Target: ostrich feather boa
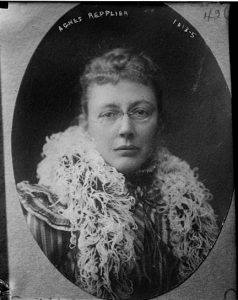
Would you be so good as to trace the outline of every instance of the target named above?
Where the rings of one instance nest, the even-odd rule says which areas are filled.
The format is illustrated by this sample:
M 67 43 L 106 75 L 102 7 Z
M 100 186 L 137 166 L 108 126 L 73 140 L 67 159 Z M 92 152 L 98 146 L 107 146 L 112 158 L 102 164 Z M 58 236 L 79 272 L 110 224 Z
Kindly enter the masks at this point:
M 206 257 L 217 238 L 219 230 L 216 220 L 217 219 L 212 208 L 209 203 L 213 197 L 209 190 L 205 187 L 203 183 L 198 180 L 197 169 L 192 170 L 187 163 L 172 155 L 166 151 L 162 151 L 159 155 L 158 162 L 159 167 L 157 171 L 155 182 L 155 186 L 160 189 L 162 200 L 162 205 L 158 208 L 160 212 L 170 224 L 170 241 L 174 255 L 178 257 L 181 261 L 180 268 L 180 278 L 183 279 L 190 275 L 200 264 Z
M 77 267 L 78 274 L 76 283 L 90 293 L 102 296 L 103 290 L 106 289 L 109 295 L 114 295 L 111 288 L 109 275 L 110 273 L 117 277 L 119 273 L 133 265 L 134 255 L 133 240 L 134 242 L 134 232 L 136 225 L 130 211 L 134 203 L 135 199 L 127 194 L 125 188 L 125 177 L 113 168 L 106 164 L 95 148 L 92 142 L 86 134 L 78 127 L 72 127 L 63 133 L 55 134 L 47 141 L 43 148 L 43 152 L 44 158 L 38 166 L 37 173 L 39 180 L 39 184 L 49 187 L 58 197 L 58 201 L 65 205 L 59 212 L 71 222 L 71 243 L 70 247 L 77 247 L 79 251 L 77 258 Z M 130 290 L 130 282 L 127 282 L 128 287 Z
M 52 135 L 47 141 L 43 148 L 43 159 L 38 166 L 37 173 L 39 184 L 49 188 L 57 196 L 58 202 L 62 203 L 59 213 L 70 221 L 71 231 L 70 248 L 77 248 L 77 284 L 87 291 L 100 297 L 105 296 L 105 289 L 112 299 L 118 299 L 111 286 L 109 274 L 113 275 L 116 280 L 126 286 L 130 294 L 133 290 L 133 286 L 125 275 L 133 269 L 135 261 L 134 243 L 137 230 L 137 226 L 133 218 L 133 209 L 136 199 L 128 194 L 124 176 L 114 168 L 106 164 L 95 148 L 94 144 L 83 130 L 78 126 L 68 128 L 65 132 Z M 218 230 L 214 213 L 209 203 L 212 197 L 210 193 L 198 179 L 196 171 L 191 169 L 187 163 L 172 155 L 165 149 L 160 149 L 157 158 L 158 166 L 154 176 L 153 183 L 148 189 L 148 194 L 158 199 L 157 216 L 165 219 L 169 224 L 169 243 L 174 255 L 180 259 L 180 278 L 184 279 L 199 265 L 206 256 L 217 238 Z

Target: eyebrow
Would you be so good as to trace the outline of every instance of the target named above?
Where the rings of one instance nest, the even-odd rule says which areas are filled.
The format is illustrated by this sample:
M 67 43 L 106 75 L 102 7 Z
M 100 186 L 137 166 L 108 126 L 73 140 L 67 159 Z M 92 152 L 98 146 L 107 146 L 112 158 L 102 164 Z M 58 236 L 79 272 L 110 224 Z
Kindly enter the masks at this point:
M 140 104 L 144 104 L 144 103 L 150 106 L 154 107 L 154 104 L 146 100 L 142 99 L 141 100 L 137 100 L 137 101 L 131 104 L 130 104 L 128 109 L 130 109 Z M 120 107 L 118 106 L 120 105 L 111 103 L 109 104 L 105 104 L 103 107 L 102 105 L 102 109 L 110 108 L 114 108 L 118 109 Z
M 120 107 L 116 104 L 106 104 L 101 107 L 102 109 L 109 108 L 118 108 Z
M 146 100 L 142 99 L 140 100 L 139 100 L 135 102 L 130 105 L 129 104 L 129 109 L 134 107 L 140 104 L 146 104 L 152 107 L 154 107 L 154 104 Z

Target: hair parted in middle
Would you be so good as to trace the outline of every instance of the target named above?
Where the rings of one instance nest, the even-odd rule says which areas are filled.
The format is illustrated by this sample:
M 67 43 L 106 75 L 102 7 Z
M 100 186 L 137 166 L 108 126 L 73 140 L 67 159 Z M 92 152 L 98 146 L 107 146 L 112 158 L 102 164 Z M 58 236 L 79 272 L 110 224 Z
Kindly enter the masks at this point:
M 158 108 L 161 115 L 162 113 L 163 76 L 158 66 L 146 55 L 142 52 L 138 53 L 130 49 L 120 48 L 115 48 L 101 56 L 94 58 L 87 64 L 84 72 L 80 79 L 82 91 L 81 102 L 81 109 L 83 113 L 87 114 L 87 96 L 88 88 L 93 84 L 103 85 L 108 83 L 117 84 L 121 80 L 126 80 L 146 85 L 152 87 L 156 95 Z

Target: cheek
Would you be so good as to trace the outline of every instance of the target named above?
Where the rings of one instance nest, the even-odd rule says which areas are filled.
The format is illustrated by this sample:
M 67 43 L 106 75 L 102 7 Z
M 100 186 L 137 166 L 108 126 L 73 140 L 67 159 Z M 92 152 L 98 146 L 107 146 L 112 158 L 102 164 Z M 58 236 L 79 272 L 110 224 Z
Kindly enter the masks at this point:
M 145 127 L 142 127 L 138 129 L 139 136 L 141 141 L 144 142 L 145 147 L 151 145 L 155 144 L 157 142 L 158 130 L 157 122 L 152 122 L 154 123 L 149 124 Z
M 93 138 L 95 144 L 98 151 L 102 154 L 108 149 L 110 149 L 113 142 L 113 138 L 110 132 L 106 131 L 105 128 L 102 128 L 97 125 L 98 126 L 90 125 L 88 127 L 88 131 L 89 135 Z
M 90 117 L 88 120 L 88 125 L 87 129 L 89 130 L 87 130 L 90 136 L 91 137 L 95 140 L 100 139 L 102 134 L 99 125 L 94 122 L 90 120 Z

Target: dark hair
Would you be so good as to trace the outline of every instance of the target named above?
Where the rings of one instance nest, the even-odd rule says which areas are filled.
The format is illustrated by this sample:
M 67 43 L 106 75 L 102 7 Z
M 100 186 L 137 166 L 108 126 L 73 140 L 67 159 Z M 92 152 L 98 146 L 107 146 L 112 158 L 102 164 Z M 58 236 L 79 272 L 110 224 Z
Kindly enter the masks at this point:
M 158 110 L 162 115 L 162 101 L 163 77 L 160 70 L 156 64 L 147 56 L 143 52 L 137 53 L 129 49 L 117 48 L 108 52 L 101 56 L 92 59 L 86 67 L 84 72 L 80 79 L 82 91 L 81 104 L 81 111 L 87 114 L 87 92 L 90 85 L 94 83 L 101 85 L 109 83 L 116 84 L 122 79 L 126 79 L 135 82 L 150 86 L 154 89 L 157 99 Z

